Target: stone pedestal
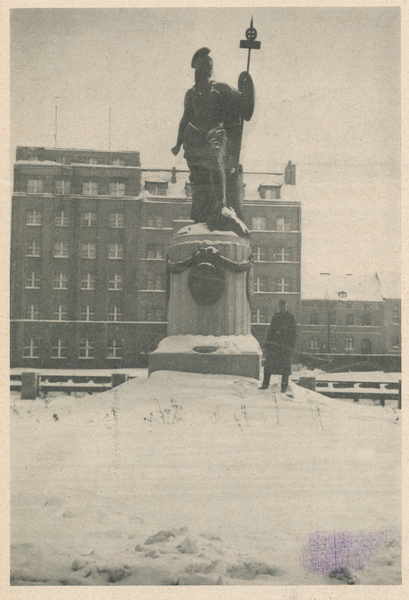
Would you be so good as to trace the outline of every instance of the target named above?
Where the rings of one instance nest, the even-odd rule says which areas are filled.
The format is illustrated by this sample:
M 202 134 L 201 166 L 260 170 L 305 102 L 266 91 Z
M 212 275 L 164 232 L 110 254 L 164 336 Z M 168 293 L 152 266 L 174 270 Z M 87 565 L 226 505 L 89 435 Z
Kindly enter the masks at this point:
M 251 252 L 249 240 L 231 232 L 215 231 L 211 233 L 203 223 L 182 228 L 172 239 L 168 251 L 169 296 L 168 301 L 168 336 L 149 357 L 149 372 L 164 370 L 241 375 L 259 378 L 261 359 L 259 344 L 251 334 L 251 315 L 249 299 L 251 292 L 251 264 L 249 259 Z

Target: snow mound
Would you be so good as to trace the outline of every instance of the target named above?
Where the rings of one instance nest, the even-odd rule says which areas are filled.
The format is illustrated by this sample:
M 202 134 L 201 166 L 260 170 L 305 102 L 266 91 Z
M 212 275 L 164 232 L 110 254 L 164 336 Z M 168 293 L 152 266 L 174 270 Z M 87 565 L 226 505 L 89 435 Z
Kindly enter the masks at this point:
M 400 427 L 399 412 L 395 408 L 342 403 L 290 383 L 290 396 L 279 391 L 280 378 L 273 375 L 270 390 L 259 390 L 259 382 L 243 377 L 159 371 L 130 381 L 105 393 L 82 398 L 64 397 L 33 401 L 15 400 L 11 412 L 12 455 L 11 508 L 11 584 L 16 586 L 227 585 L 347 585 L 352 578 L 356 585 L 400 583 Z M 372 552 L 365 551 L 365 560 L 336 565 L 335 577 L 332 556 L 325 558 L 328 569 L 314 568 L 315 547 L 307 544 L 333 530 L 336 540 L 378 540 Z M 303 561 L 306 546 L 313 559 Z
M 160 342 L 158 348 L 153 352 L 158 353 L 205 353 L 207 348 L 213 354 L 261 354 L 259 343 L 252 335 L 233 335 L 227 336 L 195 335 L 173 335 L 165 338 Z

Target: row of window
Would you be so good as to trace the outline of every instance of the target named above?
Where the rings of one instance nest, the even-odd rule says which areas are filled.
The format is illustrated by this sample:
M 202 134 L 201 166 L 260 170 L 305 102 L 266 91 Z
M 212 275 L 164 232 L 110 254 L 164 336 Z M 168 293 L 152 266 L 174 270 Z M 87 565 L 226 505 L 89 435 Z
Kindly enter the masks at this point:
M 270 260 L 270 261 L 285 262 L 292 261 L 293 257 L 293 249 L 290 247 L 276 247 L 273 249 L 266 246 L 257 246 L 253 251 L 253 260 L 257 262 L 264 262 Z
M 28 210 L 26 214 L 26 224 L 29 226 L 42 226 L 42 212 L 38 210 Z M 125 217 L 124 213 L 110 213 L 109 218 L 109 228 L 124 228 L 125 221 Z M 84 212 L 81 216 L 81 227 L 97 227 L 97 214 L 92 212 Z M 55 227 L 68 227 L 70 224 L 70 214 L 66 211 L 62 211 L 55 215 L 54 221 Z M 160 223 L 161 217 L 157 219 Z
M 151 259 L 164 259 L 164 244 L 147 244 L 146 249 L 146 258 Z M 69 242 L 56 242 L 54 245 L 54 249 L 53 258 L 69 258 L 70 255 Z M 124 259 L 124 245 L 116 243 L 108 245 L 108 259 Z M 80 245 L 80 254 L 81 258 L 96 259 L 96 244 L 92 243 L 89 243 Z M 40 258 L 42 254 L 42 247 L 40 242 L 32 241 L 27 244 L 26 251 L 26 257 L 33 257 Z
M 254 281 L 253 288 L 255 293 L 262 292 L 292 292 L 292 282 L 291 278 L 285 277 L 278 277 L 274 279 L 273 285 L 273 289 L 269 290 L 269 283 L 267 277 L 257 277 Z
M 81 164 L 85 164 L 87 163 L 93 165 L 99 164 L 117 166 L 126 166 L 125 160 L 121 159 L 115 159 L 110 163 L 106 162 L 106 158 L 100 163 L 97 158 L 93 157 L 86 159 L 82 157 L 80 158 L 72 155 L 70 156 L 58 156 L 54 159 L 50 159 L 55 161 L 64 165 L 69 165 L 73 163 Z M 36 151 L 33 149 L 29 149 L 28 160 L 35 161 L 40 161 L 44 160 L 44 153 L 41 158 L 41 156 L 39 153 L 35 154 Z
M 164 275 L 148 272 L 146 276 L 146 291 L 164 291 Z M 80 290 L 96 290 L 96 277 L 90 273 L 86 273 L 81 277 L 80 286 Z M 38 272 L 33 271 L 33 272 L 28 273 L 25 279 L 25 289 L 40 289 L 40 277 Z M 62 272 L 58 272 L 53 279 L 53 289 L 65 290 L 68 289 L 68 275 Z M 108 290 L 123 290 L 124 282 L 123 276 L 120 274 L 113 274 L 109 276 L 108 283 Z
M 56 242 L 54 245 L 54 252 L 53 254 L 54 258 L 69 258 L 69 242 Z M 108 244 L 108 259 L 123 259 L 124 255 L 124 248 L 122 244 L 115 243 L 115 244 Z M 81 258 L 96 259 L 96 244 L 90 243 L 86 244 L 81 244 L 80 251 Z M 34 241 L 27 244 L 26 253 L 26 257 L 41 257 L 41 243 Z
M 166 321 L 165 309 L 158 307 L 159 308 L 145 307 L 145 321 L 154 322 Z M 59 321 L 64 321 L 68 320 L 68 310 L 66 305 L 59 304 L 55 305 L 51 313 L 51 319 Z M 80 307 L 79 312 L 79 321 L 95 321 L 95 308 L 91 305 L 85 305 Z M 40 306 L 37 304 L 29 304 L 24 311 L 24 318 L 28 320 L 40 320 Z M 108 308 L 108 321 L 117 322 L 122 320 L 123 314 L 121 305 L 115 305 Z
M 40 210 L 27 210 L 26 224 L 32 226 L 42 226 L 42 214 Z M 97 227 L 97 213 L 91 212 L 84 212 L 81 216 L 81 227 Z M 109 227 L 114 228 L 123 228 L 125 221 L 124 213 L 111 213 L 109 216 Z M 164 223 L 162 215 L 148 215 L 146 221 L 146 226 L 154 228 L 164 228 Z M 275 230 L 280 232 L 285 231 L 291 231 L 291 220 L 288 218 L 280 217 L 275 220 Z M 68 227 L 70 224 L 70 217 L 67 211 L 61 211 L 54 219 L 55 226 L 63 227 L 62 226 Z M 256 231 L 267 230 L 267 221 L 265 217 L 252 217 L 252 223 L 251 230 Z M 176 218 L 182 221 L 186 219 L 186 215 L 180 215 Z M 260 247 L 261 254 L 265 254 L 265 248 Z M 267 260 L 267 258 L 263 258 L 262 260 Z M 285 260 L 292 260 L 290 258 Z
M 342 347 L 346 350 L 356 350 L 356 342 L 354 337 L 346 337 L 342 339 L 337 339 L 331 335 L 330 340 L 331 351 Z M 324 341 L 317 336 L 309 336 L 309 350 L 325 350 L 326 348 L 327 341 Z M 372 342 L 368 339 L 362 339 L 360 343 L 360 351 L 364 353 L 371 353 L 372 349 Z M 394 336 L 392 343 L 394 349 L 400 348 L 400 336 Z
M 109 196 L 114 197 L 125 197 L 126 193 L 126 182 L 124 181 L 115 180 L 109 182 Z M 40 194 L 44 193 L 44 181 L 40 178 L 33 179 L 28 179 L 26 189 L 28 194 Z M 99 182 L 97 181 L 88 180 L 82 182 L 82 196 L 98 196 Z M 59 195 L 69 195 L 71 191 L 71 182 L 68 180 L 55 180 L 54 194 Z
M 78 350 L 78 358 L 83 359 L 91 359 L 95 358 L 95 343 L 91 340 L 87 338 L 85 339 L 81 339 Z M 122 358 L 122 341 L 114 338 L 108 342 L 106 349 L 106 358 L 111 359 L 118 359 Z M 37 340 L 34 338 L 29 338 L 26 342 L 23 348 L 23 358 L 39 358 L 40 354 L 40 347 Z M 68 348 L 65 340 L 59 339 L 52 340 L 51 351 L 51 358 L 67 358 L 67 354 Z
M 337 315 L 334 311 L 328 314 L 322 314 L 318 313 L 311 313 L 310 318 L 310 325 L 319 325 L 320 323 L 326 325 L 337 325 Z M 356 315 L 350 313 L 345 315 L 345 325 L 348 326 L 358 325 L 358 323 L 355 323 L 355 319 Z M 362 315 L 362 326 L 371 326 L 372 322 L 372 318 L 371 314 L 367 313 Z
M 291 219 L 287 217 L 278 217 L 275 221 L 275 225 L 274 230 L 282 232 L 285 231 L 291 231 Z M 252 221 L 251 230 L 258 231 L 267 230 L 267 217 L 252 217 Z
M 310 316 L 310 325 L 317 325 L 321 324 L 328 325 L 337 325 L 337 313 L 334 311 L 331 312 L 326 314 L 324 313 L 312 312 Z M 345 325 L 347 326 L 360 325 L 354 321 L 356 321 L 358 316 L 351 313 L 345 314 Z M 361 316 L 360 314 L 362 326 L 372 326 L 372 315 L 369 313 L 365 313 Z M 400 324 L 400 311 L 398 307 L 393 307 L 392 320 L 392 324 Z

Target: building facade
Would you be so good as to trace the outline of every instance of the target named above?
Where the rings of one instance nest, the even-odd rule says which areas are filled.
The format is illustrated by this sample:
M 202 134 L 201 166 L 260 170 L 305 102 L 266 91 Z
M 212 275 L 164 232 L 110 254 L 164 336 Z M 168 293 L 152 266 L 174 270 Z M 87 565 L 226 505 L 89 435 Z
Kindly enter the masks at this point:
M 301 311 L 300 345 L 302 353 L 322 353 L 359 355 L 388 355 L 401 353 L 400 326 L 400 286 L 398 274 L 380 273 L 358 277 L 351 275 L 343 277 L 334 277 L 329 274 L 322 274 L 320 278 L 308 287 L 304 287 Z
M 173 233 L 190 222 L 191 190 L 187 171 L 142 170 L 138 152 L 105 152 L 86 150 L 18 147 L 16 157 L 12 206 L 11 258 L 11 363 L 12 367 L 43 368 L 128 368 L 146 365 L 148 355 L 166 335 L 166 247 Z M 252 303 L 252 332 L 262 344 L 280 298 L 285 298 L 298 323 L 300 319 L 301 251 L 301 206 L 295 196 L 295 166 L 289 164 L 283 173 L 270 174 L 244 173 L 244 220 L 251 231 L 251 242 L 254 259 L 254 291 Z

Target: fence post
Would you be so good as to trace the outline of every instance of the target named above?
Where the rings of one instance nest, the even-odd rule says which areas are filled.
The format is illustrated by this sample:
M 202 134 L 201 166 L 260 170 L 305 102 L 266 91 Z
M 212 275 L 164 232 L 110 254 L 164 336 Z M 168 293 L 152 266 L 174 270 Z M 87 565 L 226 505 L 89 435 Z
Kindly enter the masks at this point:
M 113 373 L 111 376 L 111 382 L 112 388 L 116 387 L 126 382 L 128 378 L 127 374 Z
M 39 375 L 34 372 L 23 372 L 21 376 L 22 385 L 21 386 L 21 399 L 27 399 L 34 400 L 37 398 L 39 389 Z
M 398 383 L 399 384 L 398 393 L 398 409 L 401 409 L 402 399 L 402 382 L 400 379 Z
M 314 391 L 316 390 L 316 378 L 314 377 L 300 377 L 298 384 L 301 387 Z

